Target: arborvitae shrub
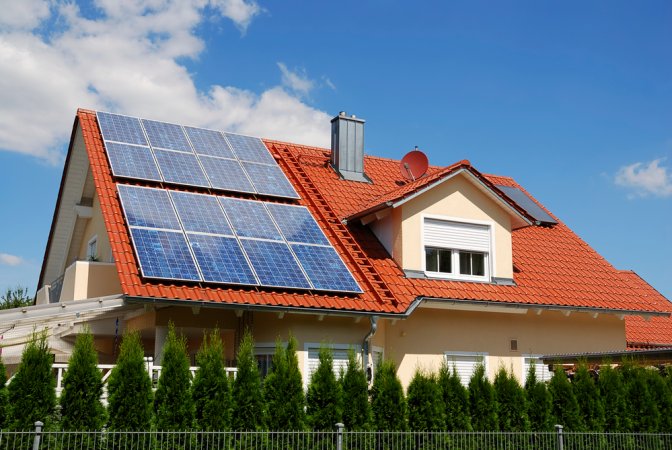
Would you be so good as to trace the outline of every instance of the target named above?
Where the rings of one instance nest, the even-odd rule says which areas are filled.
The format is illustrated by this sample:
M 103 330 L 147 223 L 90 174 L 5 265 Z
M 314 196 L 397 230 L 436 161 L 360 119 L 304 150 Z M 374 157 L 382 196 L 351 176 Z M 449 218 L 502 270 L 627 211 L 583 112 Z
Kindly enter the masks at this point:
M 471 431 L 468 397 L 468 390 L 463 386 L 455 368 L 450 369 L 445 361 L 441 367 L 439 372 L 438 381 L 441 391 L 445 408 L 445 431 Z
M 572 383 L 579 407 L 579 413 L 587 431 L 596 432 L 600 432 L 604 430 L 604 423 L 605 419 L 603 402 L 599 391 L 588 369 L 587 365 L 582 363 L 578 367 L 575 373 Z
M 481 362 L 477 367 L 470 380 L 468 389 L 469 391 L 469 402 L 471 418 L 471 423 L 474 431 L 493 431 L 497 430 L 498 423 L 497 414 L 497 405 L 492 385 L 487 378 L 484 365 Z
M 562 367 L 556 369 L 549 384 L 549 392 L 551 393 L 553 405 L 552 412 L 552 417 L 555 424 L 563 425 L 567 431 L 584 431 L 585 427 L 580 414 L 578 404 L 574 390 Z
M 8 394 L 6 385 L 7 377 L 6 369 L 0 357 L 0 429 L 4 429 L 8 423 L 8 419 L 9 411 Z
M 626 391 L 621 372 L 612 368 L 608 363 L 600 369 L 600 371 L 597 385 L 604 403 L 605 415 L 605 431 L 614 432 L 627 432 L 631 430 L 632 426 L 627 412 L 626 399 Z
M 310 427 L 314 430 L 333 430 L 336 423 L 340 422 L 342 417 L 342 399 L 340 387 L 333 370 L 333 356 L 332 351 L 328 347 L 322 346 L 319 351 L 319 362 L 318 367 L 311 377 L 306 398 L 308 420 Z
M 672 392 L 658 370 L 654 369 L 649 369 L 645 371 L 648 373 L 648 386 L 651 396 L 656 403 L 660 418 L 658 429 L 655 431 L 663 433 L 668 433 L 672 432 Z
M 211 332 L 205 334 L 196 358 L 198 367 L 192 386 L 192 397 L 194 402 L 196 423 L 199 429 L 205 431 L 221 431 L 229 428 L 231 417 L 231 390 L 229 380 L 225 370 L 224 353 L 224 346 L 218 329 L 216 329 Z
M 408 387 L 407 397 L 409 429 L 413 431 L 438 431 L 443 430 L 445 423 L 445 407 L 438 382 L 434 375 L 426 374 L 418 369 L 415 374 Z
M 138 332 L 129 332 L 123 336 L 117 364 L 112 370 L 108 383 L 108 422 L 110 430 L 131 431 L 146 431 L 150 429 L 152 416 L 152 389 L 150 377 L 145 367 L 144 352 Z
M 194 413 L 194 406 L 191 394 L 191 378 L 186 339 L 184 336 L 178 336 L 172 321 L 169 325 L 168 334 L 164 345 L 161 363 L 161 374 L 159 378 L 154 403 L 156 418 L 156 430 L 167 431 L 188 430 L 193 427 Z
M 239 431 L 256 431 L 264 428 L 264 405 L 260 374 L 254 352 L 254 342 L 250 331 L 246 330 L 241 341 L 237 357 L 237 372 L 233 387 L 233 398 L 232 429 Z
M 496 399 L 498 406 L 497 412 L 498 416 L 498 425 L 500 431 L 529 431 L 530 425 L 527 413 L 527 402 L 524 390 L 513 374 L 508 372 L 504 367 L 500 367 L 496 375 L 494 382 L 495 399 Z
M 342 379 L 343 405 L 343 421 L 346 430 L 355 431 L 361 431 L 368 430 L 371 425 L 372 417 L 371 408 L 368 397 L 368 384 L 366 374 L 355 352 L 351 350 L 348 356 L 348 362 L 345 374 Z
M 289 430 L 302 430 L 306 427 L 305 407 L 306 401 L 303 386 L 303 380 L 298 361 L 297 350 L 298 343 L 294 337 L 290 335 L 285 353 L 287 360 L 287 379 L 285 385 L 285 397 L 286 417 L 287 421 L 282 429 Z
M 63 429 L 72 431 L 97 430 L 101 428 L 105 421 L 105 410 L 101 401 L 103 387 L 101 370 L 97 367 L 98 361 L 92 334 L 88 329 L 83 333 L 78 335 L 75 344 L 73 352 L 68 363 L 68 368 L 63 379 L 63 390 L 60 400 Z
M 630 419 L 632 426 L 634 432 L 658 432 L 660 421 L 660 414 L 655 400 L 652 396 L 648 384 L 648 375 L 645 369 L 641 368 L 635 368 L 627 364 L 623 368 L 623 374 L 626 381 L 626 396 Z
M 52 356 L 49 349 L 46 331 L 33 333 L 23 352 L 18 370 L 8 388 L 8 395 L 10 410 L 9 428 L 16 430 L 26 430 L 33 429 L 35 421 L 41 421 L 47 425 L 56 404 L 56 396 L 55 391 L 56 381 L 52 372 Z
M 407 408 L 402 385 L 396 374 L 395 364 L 392 361 L 383 359 L 379 363 L 377 370 L 375 374 L 371 394 L 372 407 L 374 426 L 374 430 L 379 431 L 404 431 L 406 427 Z
M 288 364 L 286 351 L 279 339 L 276 343 L 275 352 L 272 359 L 272 367 L 264 381 L 264 393 L 266 409 L 267 425 L 270 430 L 275 431 L 281 431 L 286 430 L 287 422 L 292 419 L 288 417 L 293 411 L 286 410 L 286 384 L 288 373 Z
M 552 414 L 551 415 L 553 405 L 551 395 L 545 383 L 537 380 L 536 375 L 535 366 L 533 362 L 530 366 L 527 376 L 525 386 L 526 395 L 528 403 L 528 415 L 532 431 L 550 431 L 553 429 Z

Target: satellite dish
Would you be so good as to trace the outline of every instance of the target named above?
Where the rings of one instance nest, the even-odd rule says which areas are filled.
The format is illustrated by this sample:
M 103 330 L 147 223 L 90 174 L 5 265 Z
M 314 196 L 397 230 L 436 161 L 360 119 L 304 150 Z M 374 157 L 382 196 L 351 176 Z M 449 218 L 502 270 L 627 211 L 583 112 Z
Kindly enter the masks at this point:
M 400 165 L 400 171 L 402 176 L 409 180 L 413 181 L 423 176 L 427 171 L 429 163 L 427 156 L 421 151 L 416 146 L 414 150 L 406 154 L 402 159 Z

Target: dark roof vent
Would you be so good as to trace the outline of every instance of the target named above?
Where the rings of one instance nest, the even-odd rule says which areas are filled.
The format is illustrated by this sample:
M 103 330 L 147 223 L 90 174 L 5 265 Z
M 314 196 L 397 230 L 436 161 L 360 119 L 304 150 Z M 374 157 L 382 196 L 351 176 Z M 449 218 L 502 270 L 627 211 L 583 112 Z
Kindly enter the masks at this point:
M 340 175 L 344 179 L 352 181 L 367 182 L 371 181 L 364 173 L 364 126 L 365 120 L 358 118 L 354 115 L 349 116 L 343 111 L 331 120 L 332 129 L 331 140 L 331 163 L 333 167 Z

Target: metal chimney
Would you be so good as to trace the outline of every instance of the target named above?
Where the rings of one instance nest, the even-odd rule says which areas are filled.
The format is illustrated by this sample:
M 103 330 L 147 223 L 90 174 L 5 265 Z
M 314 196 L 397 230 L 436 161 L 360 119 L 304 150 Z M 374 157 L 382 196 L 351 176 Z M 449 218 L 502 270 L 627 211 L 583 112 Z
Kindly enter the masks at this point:
M 331 163 L 334 169 L 340 174 L 343 179 L 362 182 L 370 182 L 370 180 L 364 173 L 364 126 L 365 120 L 356 117 L 355 115 L 349 116 L 343 111 L 331 120 L 332 129 L 331 142 Z

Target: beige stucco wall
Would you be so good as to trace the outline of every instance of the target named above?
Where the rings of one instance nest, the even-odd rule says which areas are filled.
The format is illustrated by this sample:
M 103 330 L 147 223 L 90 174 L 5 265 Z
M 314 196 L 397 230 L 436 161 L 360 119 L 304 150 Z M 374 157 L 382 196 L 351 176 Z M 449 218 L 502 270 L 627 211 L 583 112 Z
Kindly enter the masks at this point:
M 417 367 L 432 371 L 438 370 L 446 352 L 484 352 L 488 354 L 486 360 L 489 376 L 493 377 L 501 364 L 512 370 L 523 381 L 523 356 L 527 354 L 548 354 L 616 350 L 625 350 L 625 326 L 623 321 L 613 315 L 599 315 L 596 319 L 585 313 L 572 313 L 568 317 L 559 312 L 545 311 L 538 315 L 530 310 L 524 314 L 495 313 L 441 310 L 420 308 L 408 319 L 393 324 L 386 319 L 385 347 L 386 357 L 394 360 L 398 368 L 398 373 L 405 386 L 409 383 Z M 510 339 L 518 340 L 518 351 L 510 351 Z
M 400 261 L 404 269 L 417 270 L 423 270 L 424 250 L 422 240 L 423 215 L 427 214 L 468 220 L 483 221 L 490 223 L 493 231 L 495 253 L 491 266 L 493 271 L 492 276 L 506 278 L 513 278 L 512 259 L 511 226 L 511 219 L 509 213 L 475 186 L 465 175 L 460 174 L 450 179 L 409 201 L 401 206 L 401 232 L 396 234 L 401 239 L 400 245 L 395 246 L 395 250 L 401 247 L 401 255 L 395 255 L 395 260 Z
M 61 292 L 60 301 L 80 300 L 118 294 L 122 293 L 117 270 L 116 265 L 112 263 L 106 263 L 83 261 L 76 261 L 67 268 L 64 275 L 63 284 Z
M 93 199 L 92 210 L 92 217 L 88 220 L 78 253 L 78 260 L 87 260 L 87 251 L 89 242 L 95 235 L 97 238 L 97 261 L 104 262 L 113 262 L 111 248 L 107 232 L 101 210 L 97 193 Z

